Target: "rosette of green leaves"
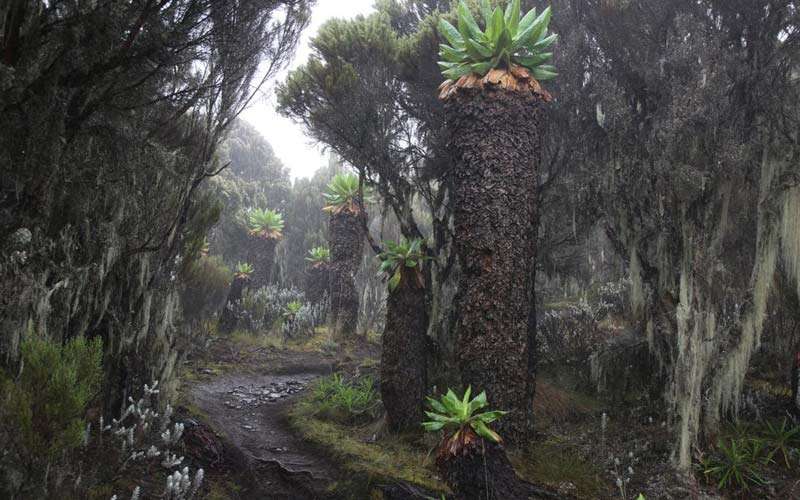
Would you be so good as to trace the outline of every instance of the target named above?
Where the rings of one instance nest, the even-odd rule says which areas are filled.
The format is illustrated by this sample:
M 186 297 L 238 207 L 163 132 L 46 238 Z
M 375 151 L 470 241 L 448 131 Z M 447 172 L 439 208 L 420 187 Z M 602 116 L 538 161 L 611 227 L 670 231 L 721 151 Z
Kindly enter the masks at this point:
M 471 393 L 471 386 L 466 389 L 462 398 L 458 398 L 452 390 L 448 389 L 447 393 L 438 399 L 428 397 L 427 401 L 431 411 L 424 411 L 430 420 L 422 423 L 426 431 L 433 432 L 441 430 L 449 431 L 454 430 L 453 439 L 467 427 L 475 431 L 478 435 L 495 443 L 500 443 L 503 439 L 487 426 L 491 423 L 508 413 L 504 411 L 486 411 L 481 413 L 477 412 L 488 405 L 485 390 L 477 395 L 474 399 L 470 399 Z
M 326 263 L 330 261 L 330 249 L 326 246 L 318 246 L 313 248 L 308 251 L 308 255 L 305 260 L 315 265 Z
M 248 223 L 251 235 L 266 239 L 278 239 L 282 236 L 282 232 L 284 228 L 284 221 L 282 215 L 276 210 L 255 208 L 250 211 L 248 215 Z
M 355 200 L 359 192 L 359 180 L 357 176 L 352 174 L 336 174 L 327 186 L 327 190 L 323 194 L 327 205 L 322 210 L 329 212 L 338 213 L 346 208 L 351 209 L 355 208 Z
M 388 274 L 390 277 L 388 285 L 391 292 L 395 290 L 401 283 L 405 276 L 404 270 L 411 271 L 411 275 L 414 279 L 414 284 L 419 288 L 423 288 L 424 285 L 420 268 L 423 261 L 429 259 L 425 254 L 423 250 L 423 239 L 416 238 L 409 241 L 404 239 L 397 243 L 390 241 L 384 241 L 385 250 L 377 257 L 382 261 L 380 267 L 380 271 Z
M 549 6 L 540 15 L 533 9 L 521 17 L 520 0 L 512 0 L 504 11 L 499 7 L 492 9 L 489 0 L 481 0 L 481 11 L 484 22 L 485 29 L 481 29 L 466 3 L 462 0 L 457 7 L 458 28 L 442 18 L 439 23 L 439 31 L 449 44 L 440 44 L 439 57 L 439 65 L 446 79 L 456 80 L 462 76 L 470 74 L 485 75 L 494 68 L 502 67 L 509 69 L 514 65 L 525 67 L 537 80 L 543 81 L 557 77 L 556 69 L 548 63 L 552 58 L 552 52 L 548 51 L 557 39 L 557 34 L 547 33 L 552 12 Z
M 241 279 L 248 279 L 253 272 L 254 272 L 254 268 L 251 264 L 247 263 L 238 262 L 235 268 L 235 277 Z

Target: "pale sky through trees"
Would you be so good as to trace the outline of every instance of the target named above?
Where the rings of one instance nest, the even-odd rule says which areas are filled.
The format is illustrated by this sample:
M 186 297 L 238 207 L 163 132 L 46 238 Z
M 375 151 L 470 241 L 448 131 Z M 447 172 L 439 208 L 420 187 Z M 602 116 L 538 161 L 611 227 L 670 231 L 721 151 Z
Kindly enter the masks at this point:
M 275 83 L 285 80 L 288 70 L 278 74 L 276 78 L 266 84 L 260 97 L 256 98 L 251 105 L 242 115 L 245 120 L 253 125 L 265 136 L 284 165 L 289 168 L 292 178 L 311 176 L 315 170 L 326 163 L 326 155 L 319 146 L 304 134 L 303 127 L 279 115 L 275 110 Z M 324 22 L 332 18 L 350 18 L 360 14 L 372 13 L 374 0 L 318 0 L 312 12 L 312 20 L 303 35 L 294 60 L 290 65 L 292 69 L 304 63 L 310 54 L 309 42 Z

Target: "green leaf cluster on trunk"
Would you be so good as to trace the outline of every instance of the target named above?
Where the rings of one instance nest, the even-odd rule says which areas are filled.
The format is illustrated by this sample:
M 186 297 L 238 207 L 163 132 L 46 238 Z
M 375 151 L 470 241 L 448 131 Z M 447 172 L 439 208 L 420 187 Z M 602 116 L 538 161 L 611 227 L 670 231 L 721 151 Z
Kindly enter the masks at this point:
M 458 27 L 454 26 L 445 19 L 439 21 L 439 31 L 449 44 L 441 44 L 439 52 L 440 61 L 438 63 L 445 77 L 452 81 L 469 74 L 484 75 L 493 69 L 500 67 L 509 69 L 514 65 L 525 67 L 537 80 L 548 80 L 557 76 L 554 67 L 548 63 L 552 58 L 552 52 L 546 52 L 557 39 L 557 35 L 547 33 L 552 11 L 549 6 L 538 16 L 535 8 L 521 17 L 520 0 L 512 0 L 504 11 L 499 7 L 492 9 L 489 0 L 482 0 L 480 8 L 484 23 L 484 30 L 480 27 L 466 3 L 462 0 L 457 7 Z
M 487 426 L 507 413 L 503 411 L 488 411 L 481 413 L 476 412 L 488 405 L 486 393 L 483 391 L 471 400 L 471 387 L 467 387 L 462 399 L 458 398 L 452 390 L 448 389 L 446 394 L 438 399 L 428 397 L 427 401 L 432 411 L 424 411 L 431 420 L 422 423 L 423 427 L 430 432 L 442 430 L 455 429 L 458 434 L 467 426 L 471 427 L 478 435 L 495 443 L 501 443 L 501 437 Z
M 421 285 L 421 276 L 419 276 L 420 263 L 430 258 L 425 255 L 423 248 L 425 242 L 419 238 L 409 240 L 403 239 L 397 243 L 390 241 L 385 241 L 384 245 L 386 249 L 377 257 L 382 261 L 380 267 L 380 271 L 386 273 L 390 276 L 389 283 L 389 287 L 390 291 L 395 290 L 402 280 L 404 267 L 413 270 L 418 277 L 417 281 Z
M 250 211 L 248 215 L 248 223 L 250 230 L 250 234 L 265 239 L 279 239 L 282 235 L 284 224 L 283 216 L 278 212 L 274 210 L 268 209 L 255 208 Z

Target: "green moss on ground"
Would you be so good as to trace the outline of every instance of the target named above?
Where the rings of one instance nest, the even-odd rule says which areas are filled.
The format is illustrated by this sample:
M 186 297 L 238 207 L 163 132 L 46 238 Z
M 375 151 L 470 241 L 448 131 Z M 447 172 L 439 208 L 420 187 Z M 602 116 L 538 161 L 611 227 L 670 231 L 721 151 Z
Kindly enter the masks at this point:
M 448 489 L 435 475 L 426 445 L 413 439 L 393 436 L 386 436 L 373 441 L 375 425 L 355 427 L 326 421 L 316 417 L 314 407 L 307 398 L 292 409 L 289 415 L 290 425 L 307 440 L 315 444 L 336 460 L 344 470 L 360 476 L 351 483 L 369 484 L 394 479 L 410 483 L 435 492 L 447 493 Z M 337 491 L 348 490 L 354 486 L 350 483 L 342 483 L 334 486 Z
M 365 496 L 351 498 L 369 498 L 370 491 L 367 485 L 394 480 L 399 480 L 419 486 L 438 493 L 448 493 L 448 488 L 436 475 L 433 465 L 432 451 L 437 443 L 434 435 L 412 437 L 386 436 L 374 439 L 379 423 L 356 426 L 331 421 L 322 417 L 323 412 L 319 402 L 314 399 L 312 390 L 290 411 L 289 421 L 294 430 L 328 454 L 341 464 L 344 470 L 354 475 L 350 482 L 334 485 L 336 493 L 351 493 L 360 486 L 359 493 Z M 551 436 L 544 441 L 534 443 L 529 452 L 510 452 L 510 459 L 521 477 L 531 482 L 558 490 L 567 490 L 581 499 L 592 499 L 605 497 L 608 493 L 608 486 L 598 466 L 583 457 L 574 444 Z M 565 404 L 575 406 L 574 394 L 561 394 Z

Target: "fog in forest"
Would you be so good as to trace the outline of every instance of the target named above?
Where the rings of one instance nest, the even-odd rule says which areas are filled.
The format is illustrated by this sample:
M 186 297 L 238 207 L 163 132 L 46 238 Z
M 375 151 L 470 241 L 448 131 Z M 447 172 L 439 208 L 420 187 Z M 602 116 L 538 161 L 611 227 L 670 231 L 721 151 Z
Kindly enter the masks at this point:
M 800 3 L 784 0 L 376 0 L 372 10 L 335 9 L 331 0 L 171 0 L 89 1 L 1 0 L 0 16 L 0 499 L 458 499 L 800 499 Z M 290 151 L 301 132 L 309 146 Z M 319 165 L 305 163 L 323 150 Z

